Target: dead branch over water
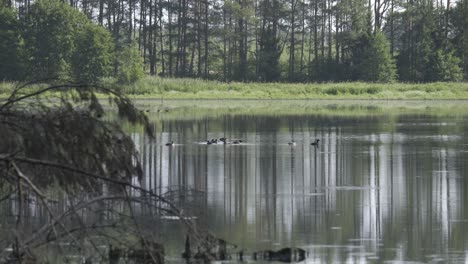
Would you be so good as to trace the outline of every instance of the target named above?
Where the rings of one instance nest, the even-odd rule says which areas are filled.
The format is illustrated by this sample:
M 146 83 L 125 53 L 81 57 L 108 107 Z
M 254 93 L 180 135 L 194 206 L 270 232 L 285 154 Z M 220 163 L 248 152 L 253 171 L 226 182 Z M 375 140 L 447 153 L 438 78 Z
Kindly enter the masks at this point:
M 0 262 L 44 262 L 52 251 L 63 258 L 69 250 L 78 258 L 84 258 L 87 263 L 107 261 L 117 263 L 122 257 L 135 262 L 158 263 L 164 262 L 164 246 L 161 242 L 160 226 L 162 216 L 177 217 L 189 235 L 187 239 L 186 253 L 191 255 L 191 248 L 198 248 L 197 254 L 206 260 L 216 258 L 212 248 L 219 247 L 220 240 L 198 228 L 192 219 L 185 216 L 171 200 L 170 196 L 160 195 L 141 187 L 142 168 L 133 142 L 115 121 L 103 118 L 106 113 L 94 92 L 107 94 L 112 107 L 118 114 L 119 118 L 144 127 L 147 134 L 153 136 L 152 127 L 145 115 L 133 106 L 130 100 L 115 90 L 104 87 L 81 85 L 37 85 L 33 87 L 28 84 L 17 87 L 10 97 L 0 103 L 0 213 L 4 216 L 0 226 L 2 236 L 0 240 Z

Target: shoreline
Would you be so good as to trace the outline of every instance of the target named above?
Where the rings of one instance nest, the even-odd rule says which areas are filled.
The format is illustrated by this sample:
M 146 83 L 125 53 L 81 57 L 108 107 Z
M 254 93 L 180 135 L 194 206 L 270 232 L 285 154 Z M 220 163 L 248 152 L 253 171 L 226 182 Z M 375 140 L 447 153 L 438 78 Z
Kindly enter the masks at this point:
M 171 78 L 146 77 L 130 85 L 123 86 L 122 91 L 126 92 L 129 97 L 137 99 L 157 99 L 162 100 L 171 99 L 222 100 L 226 99 L 233 100 L 468 100 L 468 82 L 406 83 L 375 83 L 353 82 L 329 83 L 249 83 L 231 82 L 227 83 L 216 81 L 182 78 Z
M 260 101 L 264 102 L 273 101 L 303 101 L 305 102 L 320 101 L 324 102 L 329 101 L 358 102 L 356 101 L 371 102 L 383 102 L 390 101 L 399 102 L 397 101 L 406 102 L 414 101 L 429 102 L 442 101 L 446 102 L 451 101 L 457 102 L 466 101 L 468 102 L 468 98 L 423 98 L 386 98 L 388 99 L 380 98 L 332 98 L 334 97 L 326 98 L 261 98 L 211 98 L 185 97 L 187 98 L 179 97 L 159 97 L 151 95 L 147 96 L 136 96 L 129 94 L 128 97 L 133 100 L 144 101 L 144 100 L 151 101 L 214 101 Z
M 267 101 L 278 100 L 330 100 L 353 101 L 359 100 L 366 101 L 385 101 L 418 100 L 422 101 L 443 100 L 468 100 L 468 82 L 404 83 L 375 83 L 353 82 L 331 83 L 248 83 L 232 82 L 226 83 L 217 81 L 196 79 L 180 78 L 182 79 L 172 78 L 146 77 L 132 84 L 124 85 L 119 85 L 112 81 L 102 82 L 102 86 L 119 90 L 130 98 L 136 100 L 263 100 Z M 0 82 L 0 98 L 7 98 L 18 83 L 12 82 Z M 100 98 L 106 97 L 98 94 Z M 27 89 L 35 89 L 34 86 Z
M 468 107 L 467 100 L 231 100 L 227 99 L 221 100 L 195 100 L 189 99 L 183 100 L 179 99 L 167 100 L 137 99 L 132 99 L 136 106 L 149 114 L 150 120 L 167 119 L 179 118 L 180 119 L 185 119 L 189 117 L 211 117 L 223 115 L 246 115 L 259 114 L 265 116 L 288 116 L 311 115 L 334 116 L 397 116 L 403 114 L 421 114 L 435 116 L 444 116 L 461 115 L 465 116 L 468 111 Z

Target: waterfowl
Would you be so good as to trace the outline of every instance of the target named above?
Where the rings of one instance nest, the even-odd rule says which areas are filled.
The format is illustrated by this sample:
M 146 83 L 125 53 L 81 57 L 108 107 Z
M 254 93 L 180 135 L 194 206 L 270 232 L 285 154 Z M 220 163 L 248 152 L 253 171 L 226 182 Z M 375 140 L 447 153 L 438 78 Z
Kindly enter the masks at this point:
M 232 144 L 239 144 L 243 141 L 241 140 L 235 140 L 237 141 L 233 141 Z
M 294 146 L 296 145 L 296 142 L 294 141 L 292 141 L 287 143 L 289 144 L 287 145 Z
M 165 144 L 167 146 L 173 146 L 174 142 L 175 141 L 172 141 Z
M 321 140 L 317 139 L 316 138 L 315 142 L 312 142 L 311 145 L 317 146 L 319 141 Z
M 221 141 L 226 142 L 227 140 L 227 138 L 223 137 L 218 140 Z

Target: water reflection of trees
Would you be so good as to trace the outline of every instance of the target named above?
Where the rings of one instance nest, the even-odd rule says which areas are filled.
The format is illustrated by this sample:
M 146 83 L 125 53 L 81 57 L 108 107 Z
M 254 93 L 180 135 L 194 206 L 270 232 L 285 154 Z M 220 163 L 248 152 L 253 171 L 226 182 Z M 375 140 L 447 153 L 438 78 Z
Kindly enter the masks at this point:
M 178 131 L 161 132 L 161 143 L 177 136 L 181 145 L 170 150 L 162 148 L 152 154 L 158 156 L 159 161 L 158 188 L 171 189 L 193 188 L 205 192 L 203 207 L 207 223 L 219 233 L 249 247 L 274 247 L 280 245 L 309 245 L 312 251 L 326 258 L 334 254 L 342 260 L 354 257 L 353 253 L 366 252 L 371 256 L 386 259 L 401 259 L 427 260 L 431 254 L 446 258 L 464 254 L 466 235 L 463 226 L 467 217 L 464 203 L 466 196 L 465 167 L 466 138 L 463 130 L 456 124 L 457 118 L 440 120 L 431 116 L 403 116 L 397 119 L 344 117 L 318 117 L 307 115 L 295 117 L 226 116 L 222 119 L 162 122 L 166 128 L 172 122 Z M 239 146 L 207 146 L 193 143 L 211 138 L 226 136 L 246 139 L 246 144 Z M 321 139 L 320 148 L 315 148 L 309 145 L 316 137 Z M 299 143 L 295 148 L 285 144 L 291 139 Z M 343 246 L 331 249 L 327 245 Z M 157 176 L 148 173 L 148 178 Z

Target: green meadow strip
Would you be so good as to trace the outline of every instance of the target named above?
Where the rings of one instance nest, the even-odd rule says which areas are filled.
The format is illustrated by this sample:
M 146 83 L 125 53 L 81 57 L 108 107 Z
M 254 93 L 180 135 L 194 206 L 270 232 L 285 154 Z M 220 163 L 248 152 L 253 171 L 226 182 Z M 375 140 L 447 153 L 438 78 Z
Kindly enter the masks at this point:
M 131 97 L 138 98 L 193 99 L 468 99 L 468 83 L 444 83 L 440 82 L 436 83 L 417 84 L 399 83 L 386 83 L 382 84 L 376 83 L 351 82 L 347 83 L 241 83 L 236 82 L 226 83 L 214 81 L 209 81 L 197 79 L 175 79 L 152 77 L 148 77 L 123 88 Z
M 216 118 L 227 115 L 233 116 L 238 115 L 283 116 L 300 116 L 304 115 L 311 116 L 345 116 L 350 117 L 377 116 L 375 117 L 390 116 L 397 117 L 403 115 L 427 115 L 445 117 L 462 116 L 468 116 L 468 101 L 462 100 L 159 100 L 140 100 L 134 100 L 137 107 L 148 113 L 149 118 L 153 121 L 162 120 L 174 120 Z
M 415 99 L 419 100 L 450 99 L 454 100 L 463 99 L 468 99 L 468 82 L 444 82 L 415 84 L 411 83 L 369 83 L 359 82 L 337 83 L 248 83 L 232 82 L 228 83 L 195 79 L 187 79 L 146 77 L 130 85 L 118 86 L 131 97 L 137 99 L 377 99 L 386 100 Z M 11 82 L 0 82 L 0 97 L 6 98 L 14 88 L 16 84 Z M 105 84 L 111 87 L 112 84 Z

